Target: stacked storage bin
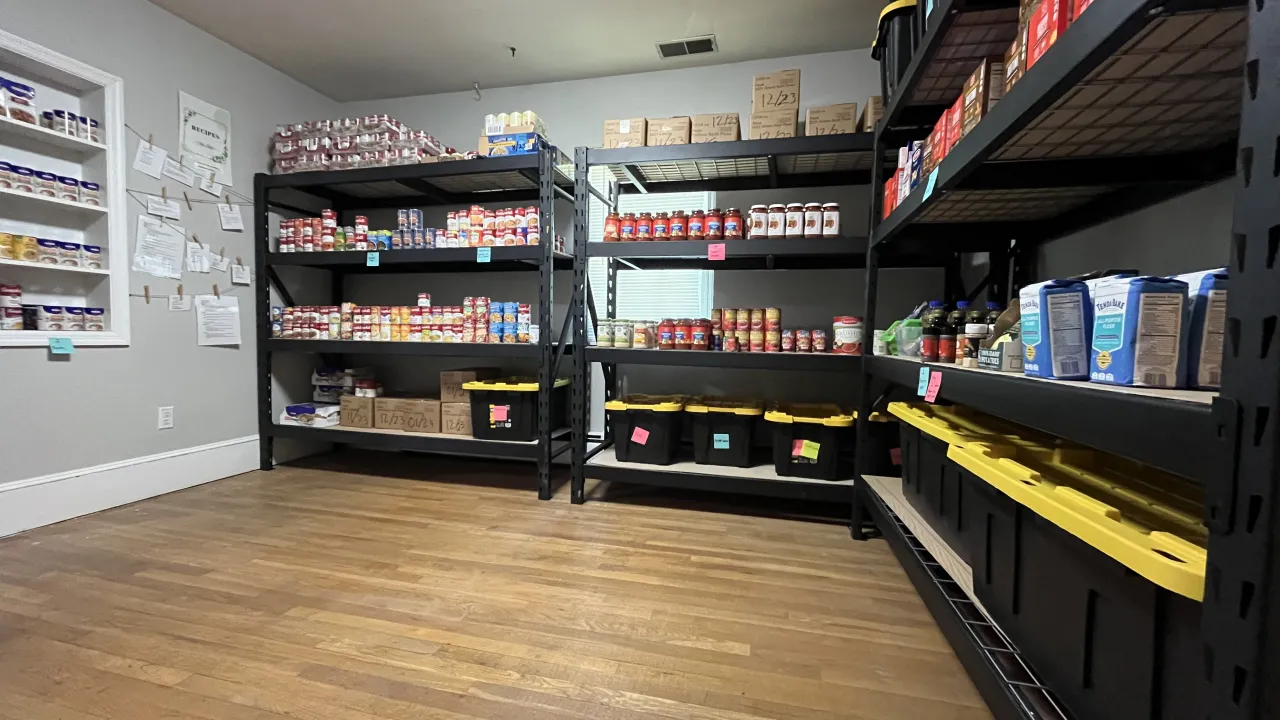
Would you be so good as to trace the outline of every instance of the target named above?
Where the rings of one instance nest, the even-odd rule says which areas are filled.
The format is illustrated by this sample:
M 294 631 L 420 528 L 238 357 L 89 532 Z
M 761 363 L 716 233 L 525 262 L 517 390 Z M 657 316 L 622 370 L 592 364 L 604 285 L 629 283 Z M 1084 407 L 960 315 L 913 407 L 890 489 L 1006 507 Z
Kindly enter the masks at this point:
M 895 403 L 889 409 L 923 436 L 912 445 L 904 440 L 904 468 L 920 487 L 931 488 L 931 478 L 954 478 L 954 491 L 944 482 L 940 495 L 955 499 L 941 508 L 942 521 L 936 528 L 971 565 L 977 598 L 1047 682 L 1077 716 L 1110 720 L 1199 718 L 1203 659 L 1199 638 L 1208 533 L 1200 520 L 1204 505 L 1200 490 L 1188 481 L 1107 454 L 1060 442 L 1037 443 L 1036 434 L 976 413 Z M 948 441 L 945 457 L 920 448 Z
M 539 386 L 536 379 L 511 377 L 493 380 L 481 380 L 466 382 L 461 386 L 470 393 L 473 436 L 479 439 L 530 442 L 539 436 L 538 397 Z M 568 394 L 569 379 L 556 379 L 550 397 L 552 430 L 567 426 Z

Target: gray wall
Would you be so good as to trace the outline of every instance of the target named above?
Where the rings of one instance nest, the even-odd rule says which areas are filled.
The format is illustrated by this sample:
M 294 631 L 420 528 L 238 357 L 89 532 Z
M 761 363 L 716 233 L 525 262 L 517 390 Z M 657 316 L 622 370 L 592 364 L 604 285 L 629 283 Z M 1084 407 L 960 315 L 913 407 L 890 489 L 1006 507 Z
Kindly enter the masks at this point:
M 79 349 L 70 362 L 50 362 L 46 350 L 37 348 L 0 349 L 0 415 L 7 419 L 0 447 L 0 483 L 196 446 L 256 434 L 255 357 L 252 290 L 244 287 L 235 292 L 241 303 L 244 345 L 239 348 L 197 348 L 193 313 L 169 313 L 163 302 L 132 298 L 132 347 Z M 251 197 L 253 173 L 266 169 L 268 136 L 276 124 L 338 115 L 339 105 L 144 0 L 0 0 L 4 29 L 123 78 L 126 121 L 141 132 L 154 134 L 156 144 L 170 151 L 176 149 L 179 89 L 229 110 L 233 119 L 234 189 Z M 193 213 L 184 209 L 183 225 L 233 256 L 252 257 L 252 235 L 219 232 L 214 205 L 196 205 Z M 228 273 L 185 276 L 186 293 L 209 292 L 214 281 L 223 289 L 231 287 Z M 133 273 L 130 292 L 139 293 L 149 284 L 154 294 L 170 294 L 178 283 Z M 176 406 L 176 429 L 156 431 L 157 406 Z M 127 187 L 157 193 L 161 183 L 130 169 Z M 130 250 L 139 206 L 129 201 Z M 127 134 L 130 165 L 137 140 Z M 172 194 L 178 183 L 165 179 Z M 241 208 L 247 222 L 250 208 Z

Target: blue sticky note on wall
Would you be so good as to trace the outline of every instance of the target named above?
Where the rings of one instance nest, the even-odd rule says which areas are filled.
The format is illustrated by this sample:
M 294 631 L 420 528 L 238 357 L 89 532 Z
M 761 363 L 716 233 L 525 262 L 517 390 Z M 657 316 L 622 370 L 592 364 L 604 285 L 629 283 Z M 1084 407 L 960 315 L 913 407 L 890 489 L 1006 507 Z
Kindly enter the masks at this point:
M 491 247 L 479 247 L 477 250 L 477 254 L 476 259 L 477 263 L 489 263 L 491 260 Z
M 924 396 L 927 392 L 930 373 L 930 368 L 926 367 L 921 367 L 919 375 L 917 393 L 920 396 Z
M 74 353 L 75 348 L 72 340 L 69 338 L 54 337 L 49 339 L 49 345 L 51 354 L 58 355 L 69 355 Z
M 927 200 L 933 192 L 935 186 L 937 173 L 937 168 L 934 168 L 929 175 L 926 182 L 926 186 L 922 197 L 922 201 Z
M 730 447 L 729 435 L 727 434 L 717 433 L 713 435 L 713 449 L 729 449 Z
M 376 251 L 371 251 L 367 253 L 366 264 L 369 267 L 380 267 L 380 253 Z

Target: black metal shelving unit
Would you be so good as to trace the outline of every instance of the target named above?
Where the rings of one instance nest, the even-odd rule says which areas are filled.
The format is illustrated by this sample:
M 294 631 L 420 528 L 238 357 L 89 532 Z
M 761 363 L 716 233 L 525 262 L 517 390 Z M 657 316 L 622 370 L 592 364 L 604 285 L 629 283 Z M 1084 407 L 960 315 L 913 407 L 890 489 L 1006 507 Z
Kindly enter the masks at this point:
M 884 170 L 878 162 L 872 169 L 874 191 L 867 270 L 867 326 L 876 327 L 877 275 L 885 257 L 925 251 L 989 252 L 989 274 L 971 294 L 951 280 L 944 292 L 948 302 L 987 292 L 989 299 L 1006 302 L 1032 280 L 1035 246 L 1233 176 L 1237 185 L 1228 342 L 1221 393 L 1144 391 L 932 365 L 942 376 L 939 397 L 1191 478 L 1204 484 L 1210 540 L 1203 627 L 1204 704 L 1184 714 L 1221 720 L 1261 720 L 1280 704 L 1279 665 L 1271 661 L 1280 642 L 1275 613 L 1276 506 L 1280 443 L 1272 411 L 1280 406 L 1280 374 L 1268 353 L 1280 308 L 1280 281 L 1273 263 L 1280 219 L 1280 156 L 1275 155 L 1280 109 L 1275 38 L 1280 36 L 1280 7 L 1237 0 L 1118 0 L 1093 3 L 888 217 L 882 214 Z M 941 0 L 928 18 L 914 54 L 877 128 L 874 158 L 910 141 L 924 139 L 982 58 L 1005 53 L 1017 30 L 1019 3 L 1007 0 Z M 856 491 L 869 518 L 886 537 L 997 719 L 1066 717 L 1030 707 L 1018 699 L 1028 684 L 1014 682 L 991 661 L 994 656 L 951 593 L 945 576 L 863 478 L 865 459 L 861 457 Z M 870 357 L 862 364 L 860 419 L 893 395 L 914 397 L 922 364 L 899 358 Z M 870 428 L 859 422 L 860 442 Z
M 273 285 L 286 305 L 297 305 L 275 271 L 277 267 L 309 267 L 330 272 L 329 305 L 343 302 L 346 276 L 369 273 L 538 272 L 538 306 L 539 344 L 463 344 L 289 340 L 270 337 L 270 285 L 259 282 L 256 295 L 260 468 L 273 469 L 275 437 L 393 450 L 531 460 L 536 463 L 538 497 L 548 501 L 552 495 L 551 470 L 553 460 L 570 449 L 567 428 L 551 427 L 550 389 L 566 353 L 571 353 L 569 333 L 574 313 L 570 312 L 559 329 L 552 326 L 554 271 L 574 269 L 572 256 L 554 251 L 556 200 L 573 201 L 573 166 L 555 146 L 544 146 L 535 154 L 378 168 L 254 176 L 254 222 L 257 273 Z M 272 355 L 279 353 L 314 353 L 333 363 L 355 356 L 411 356 L 536 361 L 539 384 L 538 407 L 541 432 L 535 443 L 499 442 L 466 437 L 276 425 L 272 409 Z M 336 209 L 345 226 L 353 213 L 369 210 L 499 202 L 533 202 L 540 206 L 541 245 L 486 248 L 487 256 L 474 248 L 381 251 L 375 266 L 366 252 L 272 253 L 268 212 L 317 217 L 321 208 Z
M 575 304 L 578 322 L 573 342 L 585 351 L 575 355 L 575 379 L 573 391 L 573 503 L 585 502 L 585 475 L 601 480 L 848 503 L 855 502 L 851 482 L 836 483 L 776 477 L 771 468 L 736 469 L 680 463 L 669 467 L 617 462 L 613 455 L 612 427 L 607 420 L 603 442 L 588 452 L 587 426 L 592 363 L 603 365 L 607 399 L 620 394 L 619 365 L 822 371 L 850 381 L 860 376 L 861 358 L 826 354 L 677 351 L 587 347 L 587 322 L 595 326 L 597 306 L 586 278 L 589 259 L 602 258 L 608 262 L 605 313 L 613 317 L 617 308 L 617 274 L 621 269 L 694 268 L 723 270 L 824 269 L 857 269 L 865 266 L 868 240 L 860 236 L 825 239 L 763 239 L 726 241 L 724 260 L 709 260 L 707 241 L 596 243 L 575 245 Z M 590 168 L 605 166 L 613 178 L 604 204 L 616 209 L 619 193 L 747 190 L 868 184 L 874 143 L 870 132 L 842 135 L 618 149 L 576 149 L 575 237 L 587 237 L 589 197 L 605 195 L 590 186 Z M 938 256 L 886 256 L 887 264 L 903 267 L 938 267 Z

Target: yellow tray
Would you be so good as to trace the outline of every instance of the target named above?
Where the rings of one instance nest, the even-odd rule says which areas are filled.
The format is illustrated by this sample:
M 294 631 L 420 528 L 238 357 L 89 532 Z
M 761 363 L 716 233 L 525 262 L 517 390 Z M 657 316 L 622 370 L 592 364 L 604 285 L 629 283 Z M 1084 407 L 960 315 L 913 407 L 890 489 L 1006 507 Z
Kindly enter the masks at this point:
M 476 380 L 463 383 L 462 388 L 469 391 L 484 390 L 501 391 L 534 392 L 538 390 L 538 381 L 531 379 L 510 377 L 492 380 Z M 570 379 L 560 378 L 553 381 L 553 387 L 562 387 L 570 384 Z
M 1160 587 L 1195 600 L 1203 600 L 1207 550 L 1207 530 L 1193 511 L 1195 500 L 1184 495 L 1191 485 L 1171 475 L 1158 498 L 1142 491 L 1143 482 L 1128 484 L 1122 473 L 1102 465 L 1112 459 L 1105 454 L 1085 449 L 1056 452 L 1027 452 L 1011 445 L 970 442 L 949 447 L 947 456 L 1007 496 Z M 1089 454 L 1092 469 L 1076 462 Z

